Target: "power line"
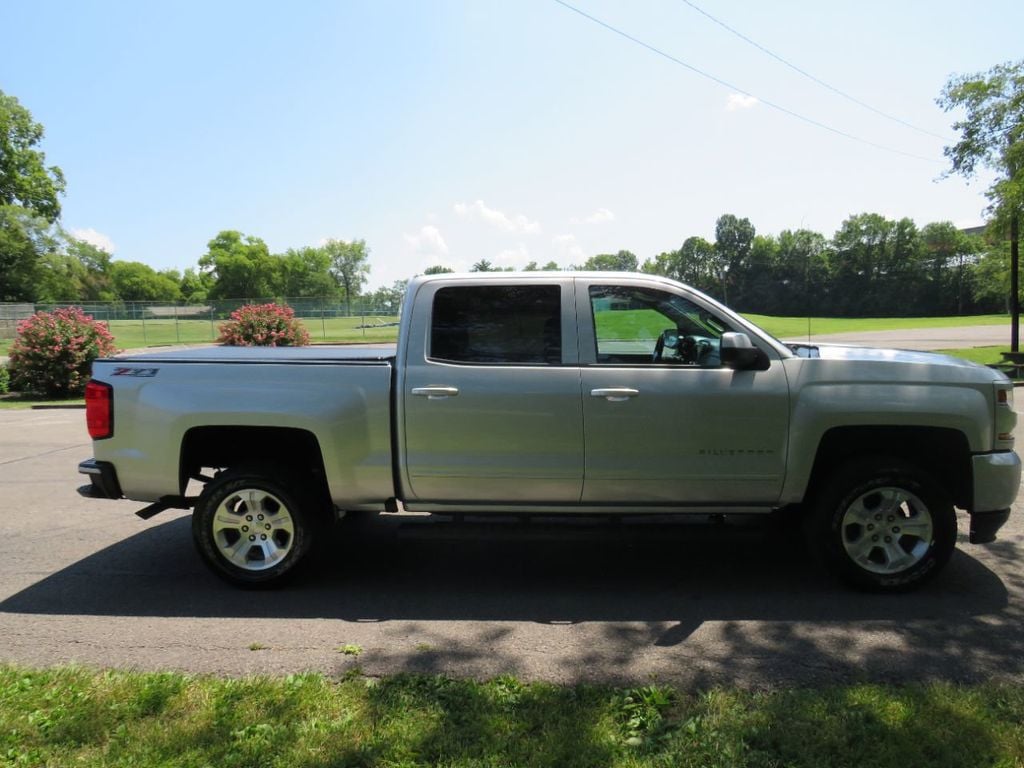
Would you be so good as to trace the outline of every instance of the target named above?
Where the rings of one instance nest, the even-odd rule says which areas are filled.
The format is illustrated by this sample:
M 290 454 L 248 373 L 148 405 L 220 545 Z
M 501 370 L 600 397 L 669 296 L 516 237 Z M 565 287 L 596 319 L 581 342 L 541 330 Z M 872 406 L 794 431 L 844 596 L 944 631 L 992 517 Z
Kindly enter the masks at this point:
M 734 35 L 793 70 L 821 86 L 854 103 L 878 115 L 916 131 L 949 142 L 949 138 L 912 124 L 898 117 L 889 114 L 863 101 L 820 79 L 753 40 L 701 8 L 689 0 L 680 0 L 685 4 Z
M 765 105 L 803 122 L 859 143 L 884 151 L 932 163 L 941 163 L 942 161 L 926 157 L 876 143 L 808 117 L 740 88 L 710 73 L 700 69 L 605 22 L 587 13 L 563 0 L 553 0 L 557 3 L 598 25 L 662 57 L 699 75 L 742 95 L 755 99 Z

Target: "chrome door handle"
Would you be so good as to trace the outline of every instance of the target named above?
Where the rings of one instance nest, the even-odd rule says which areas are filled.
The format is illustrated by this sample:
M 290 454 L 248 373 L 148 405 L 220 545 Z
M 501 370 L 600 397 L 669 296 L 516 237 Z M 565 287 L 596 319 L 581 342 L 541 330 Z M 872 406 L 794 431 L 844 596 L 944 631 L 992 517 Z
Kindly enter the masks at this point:
M 610 402 L 623 402 L 629 399 L 639 396 L 639 390 L 628 388 L 599 388 L 597 389 L 592 389 L 590 393 L 592 397 L 604 398 Z
M 440 399 L 457 396 L 459 392 L 458 387 L 446 386 L 429 386 L 413 388 L 411 392 L 415 396 L 426 397 L 431 400 Z

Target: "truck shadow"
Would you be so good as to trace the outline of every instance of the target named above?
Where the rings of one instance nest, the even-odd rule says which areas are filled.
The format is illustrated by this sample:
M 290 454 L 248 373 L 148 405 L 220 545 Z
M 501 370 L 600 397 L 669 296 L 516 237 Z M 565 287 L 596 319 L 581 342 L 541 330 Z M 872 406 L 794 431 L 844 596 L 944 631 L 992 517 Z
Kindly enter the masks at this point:
M 998 613 L 1007 606 L 1007 589 L 997 575 L 959 548 L 944 574 L 908 599 L 851 592 L 825 575 L 807 554 L 798 533 L 764 523 L 709 525 L 647 519 L 619 524 L 567 520 L 511 525 L 508 521 L 455 523 L 428 518 L 410 523 L 383 516 L 339 524 L 313 564 L 288 587 L 266 591 L 239 591 L 208 573 L 192 548 L 187 515 L 157 525 L 56 572 L 0 603 L 0 611 L 36 614 L 189 617 L 330 618 L 346 620 L 505 620 L 555 622 L 674 620 L 689 624 L 709 619 L 814 619 L 840 621 L 950 617 Z M 685 626 L 661 639 L 666 645 L 687 635 Z
M 1021 606 L 1009 597 L 1024 590 L 1024 582 L 1009 565 L 1003 578 L 959 547 L 947 569 L 932 583 L 911 595 L 885 596 L 851 592 L 824 575 L 806 554 L 798 533 L 762 526 L 697 526 L 679 523 L 560 525 L 399 524 L 385 517 L 344 523 L 333 533 L 318 561 L 291 586 L 273 591 L 239 591 L 208 573 L 192 549 L 187 515 L 163 522 L 48 576 L 0 603 L 1 612 L 52 615 L 227 618 L 330 619 L 345 622 L 395 623 L 427 637 L 438 631 L 437 650 L 382 649 L 375 655 L 380 670 L 487 675 L 503 663 L 497 651 L 517 621 L 572 626 L 593 640 L 573 652 L 574 678 L 628 681 L 640 654 L 657 652 L 663 675 L 698 686 L 763 679 L 808 682 L 819 680 L 969 680 L 1024 673 L 1024 641 Z M 453 642 L 435 622 L 476 622 L 464 640 Z M 986 558 L 1013 563 L 1019 555 L 1017 542 L 994 544 Z M 521 671 L 520 661 L 510 656 L 504 668 Z

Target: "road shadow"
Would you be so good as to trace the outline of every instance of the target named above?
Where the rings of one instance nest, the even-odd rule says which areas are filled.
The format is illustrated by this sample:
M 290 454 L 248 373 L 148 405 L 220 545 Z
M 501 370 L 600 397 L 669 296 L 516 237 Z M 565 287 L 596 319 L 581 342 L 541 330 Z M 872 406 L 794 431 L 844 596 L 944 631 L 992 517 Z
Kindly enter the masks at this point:
M 765 524 L 711 526 L 672 522 L 516 525 L 424 522 L 403 525 L 386 516 L 342 524 L 335 530 L 319 560 L 291 586 L 273 591 L 250 592 L 232 588 L 207 572 L 192 549 L 188 516 L 162 522 L 45 578 L 0 603 L 1 612 L 58 615 L 225 618 L 332 619 L 347 622 L 400 622 L 429 631 L 430 622 L 484 622 L 489 626 L 458 646 L 445 639 L 439 652 L 396 651 L 379 659 L 391 671 L 447 672 L 491 668 L 495 645 L 512 630 L 510 621 L 560 625 L 600 624 L 601 641 L 578 655 L 579 678 L 617 679 L 615 669 L 627 672 L 637 653 L 655 649 L 678 653 L 679 662 L 689 664 L 686 681 L 699 685 L 754 679 L 770 667 L 786 668 L 783 679 L 970 680 L 1024 672 L 1021 606 L 1010 603 L 1007 585 L 996 573 L 960 548 L 939 578 L 912 594 L 881 596 L 850 591 L 824 575 L 806 555 L 798 533 Z M 703 658 L 687 656 L 689 638 L 708 622 L 718 622 L 714 654 Z M 1016 559 L 1018 544 L 1005 542 L 995 551 L 1000 558 Z M 865 632 L 875 633 L 865 652 L 848 652 Z

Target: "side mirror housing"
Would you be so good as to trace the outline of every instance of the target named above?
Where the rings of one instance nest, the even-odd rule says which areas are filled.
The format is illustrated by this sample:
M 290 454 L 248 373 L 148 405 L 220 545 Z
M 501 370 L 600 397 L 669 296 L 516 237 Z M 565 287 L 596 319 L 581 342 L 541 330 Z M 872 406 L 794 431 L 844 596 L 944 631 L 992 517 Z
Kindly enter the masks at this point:
M 754 345 L 745 333 L 737 332 L 725 332 L 720 339 L 720 358 L 724 366 L 736 370 L 767 370 L 769 366 L 769 359 L 766 353 Z

